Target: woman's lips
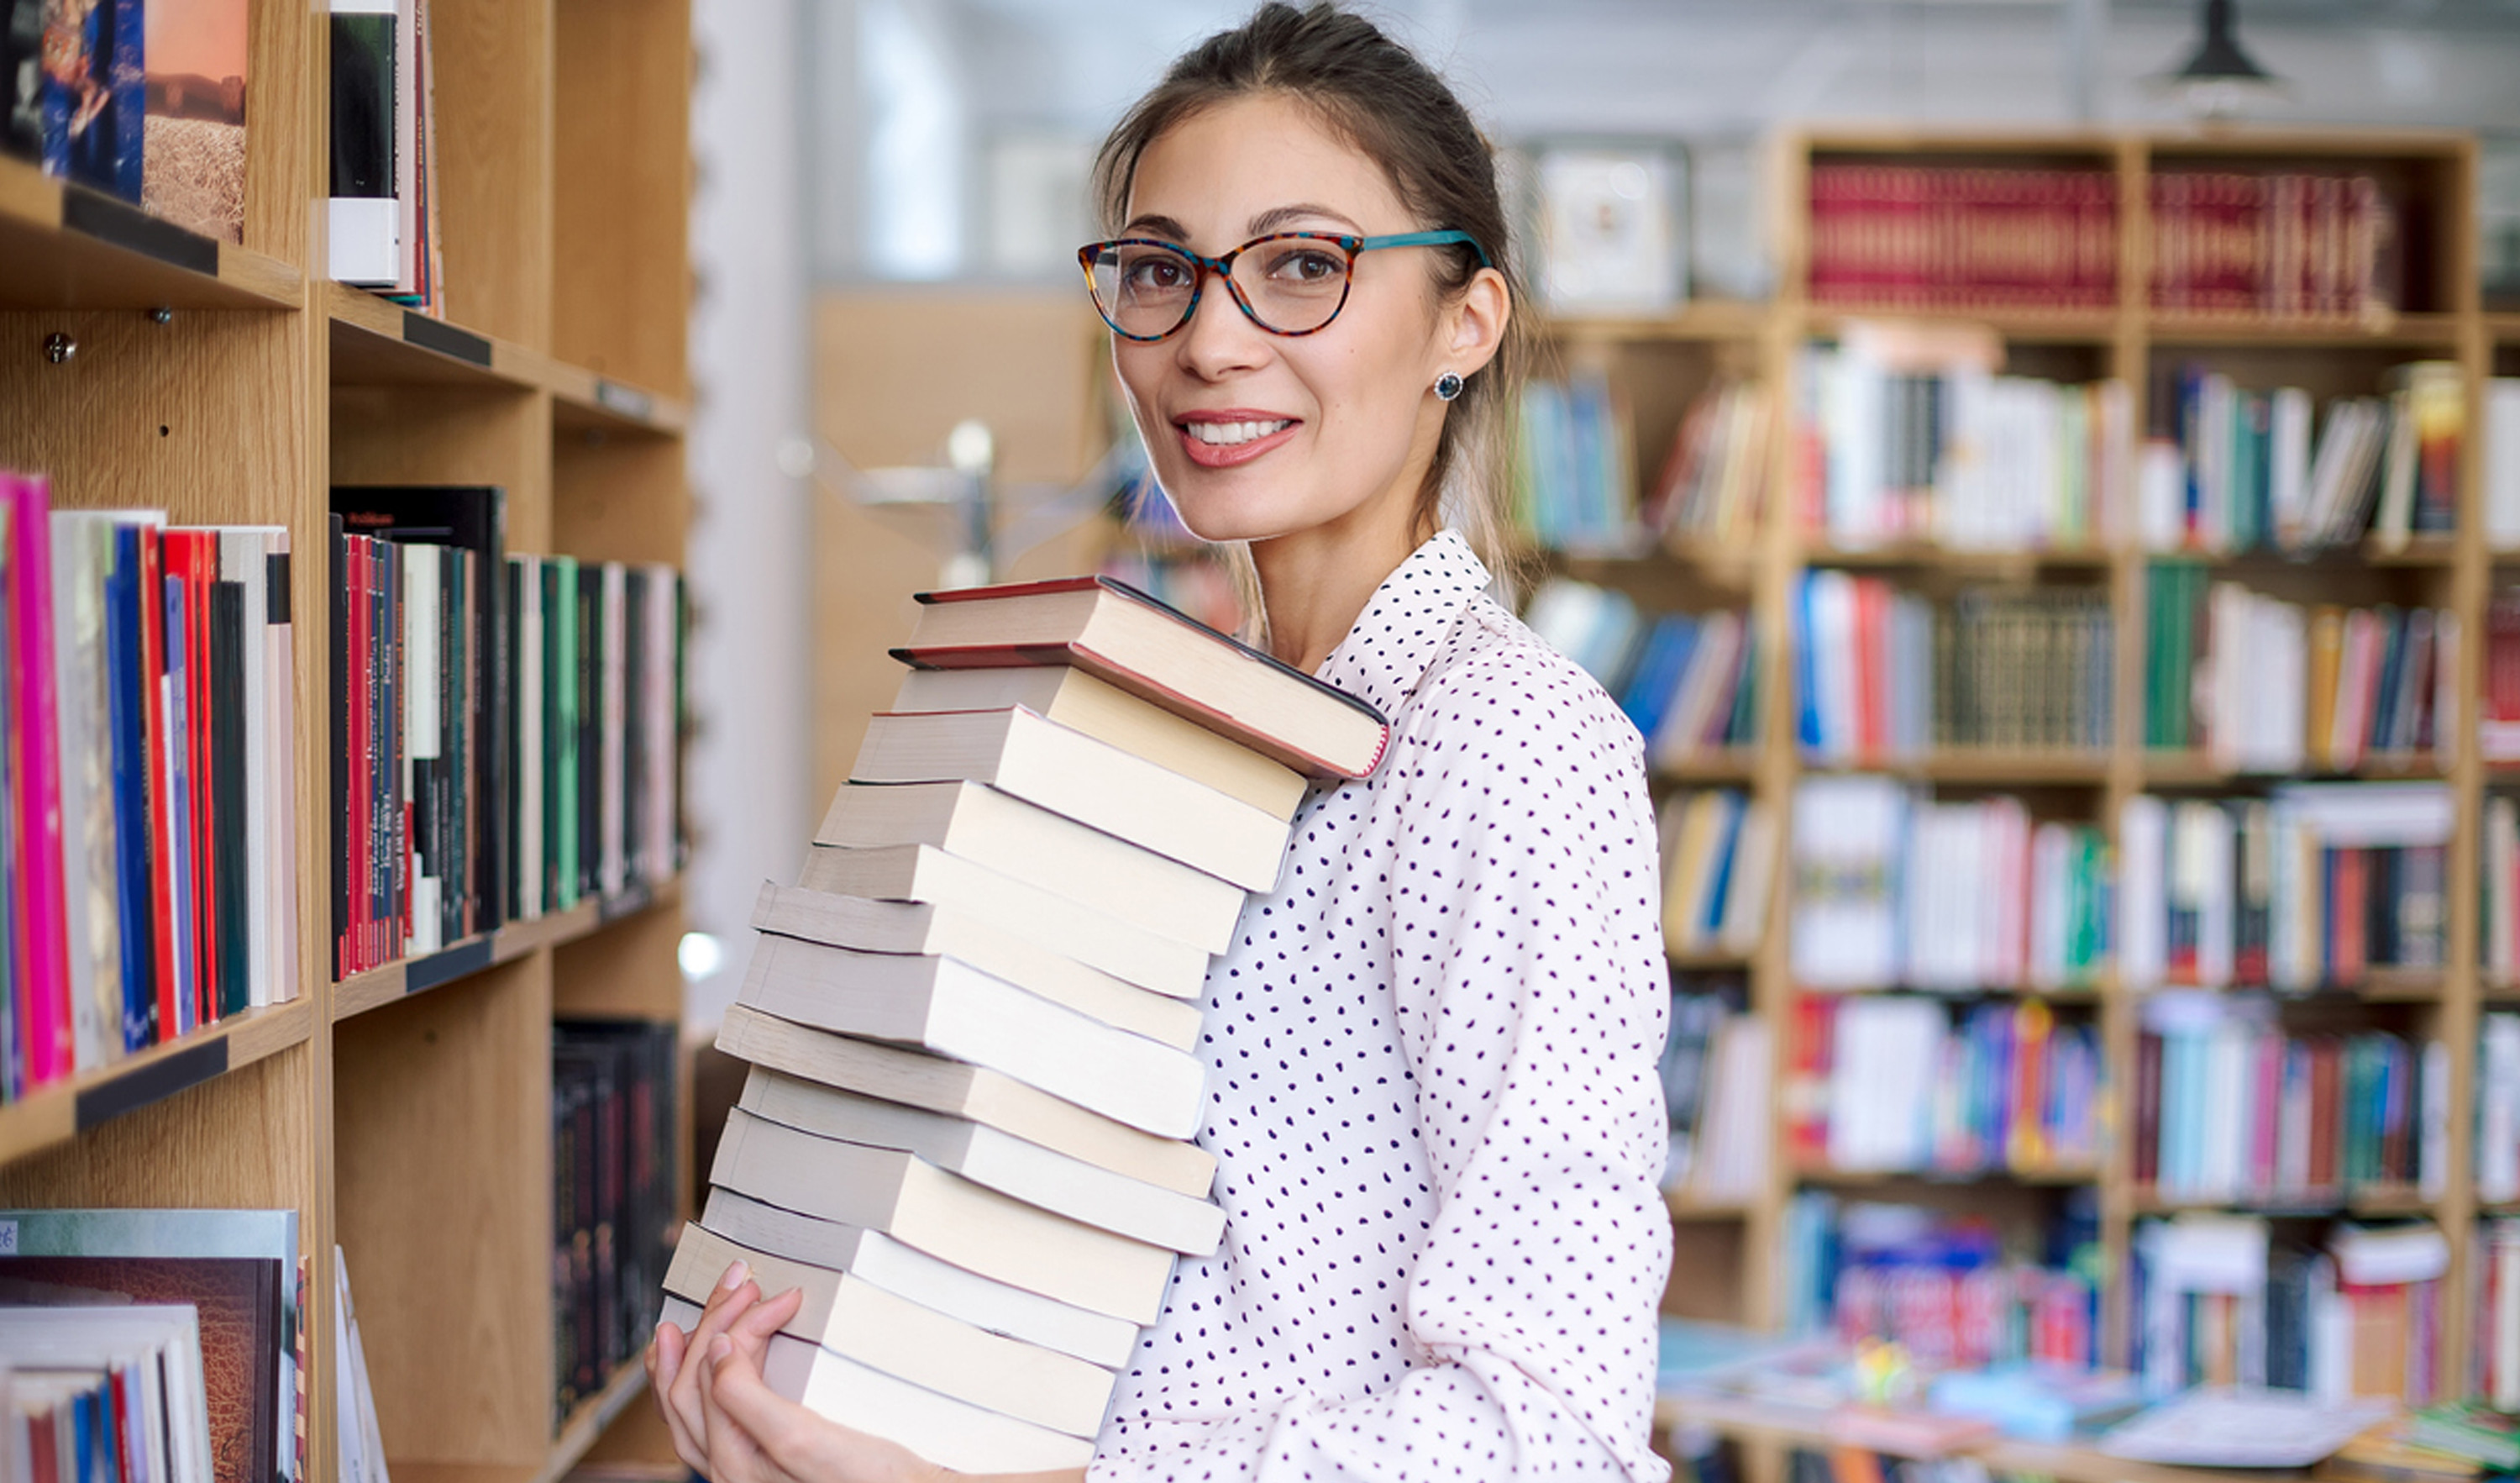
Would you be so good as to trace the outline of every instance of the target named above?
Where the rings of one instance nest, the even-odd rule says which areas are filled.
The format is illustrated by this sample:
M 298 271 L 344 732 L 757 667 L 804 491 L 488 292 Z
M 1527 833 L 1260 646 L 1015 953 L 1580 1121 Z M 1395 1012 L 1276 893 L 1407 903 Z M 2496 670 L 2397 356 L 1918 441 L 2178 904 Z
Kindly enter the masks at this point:
M 1189 424 L 1177 424 L 1176 432 L 1188 458 L 1202 468 L 1229 468 L 1248 463 L 1289 440 L 1302 424 L 1289 420 L 1285 426 L 1275 432 L 1241 443 L 1216 444 L 1203 441 L 1192 433 Z M 1275 421 L 1279 419 L 1253 418 L 1233 418 L 1231 421 Z

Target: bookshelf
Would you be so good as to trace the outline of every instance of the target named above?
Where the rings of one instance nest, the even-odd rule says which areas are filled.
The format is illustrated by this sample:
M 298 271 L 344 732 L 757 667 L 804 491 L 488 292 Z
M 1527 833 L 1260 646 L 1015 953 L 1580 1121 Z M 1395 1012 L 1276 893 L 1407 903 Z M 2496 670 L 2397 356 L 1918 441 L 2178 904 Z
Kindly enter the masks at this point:
M 334 482 L 481 482 L 507 489 L 509 551 L 681 564 L 691 507 L 686 481 L 689 0 L 431 0 L 446 292 L 443 319 L 418 315 L 324 276 L 329 36 L 320 7 L 250 7 L 247 220 L 242 247 L 194 237 L 11 159 L 0 159 L 0 466 L 50 473 L 57 508 L 164 507 L 175 521 L 285 523 L 292 532 L 300 998 L 240 1015 L 0 1107 L 0 1204 L 288 1207 L 298 1211 L 308 1268 L 309 1452 L 316 1479 L 334 1472 L 333 1245 L 348 1252 L 388 1457 L 396 1474 L 440 1483 L 555 1480 L 583 1456 L 669 1464 L 670 1449 L 634 1404 L 645 1382 L 634 1362 L 563 1417 L 554 1413 L 552 1043 L 556 1015 L 680 1020 L 679 888 L 637 889 L 450 945 L 443 951 L 331 982 L 326 519 Z M 679 1137 L 688 1171 L 691 1059 L 684 1055 Z
M 2459 531 L 2482 528 L 2482 463 L 2477 449 L 2483 379 L 2520 373 L 2520 316 L 2481 312 L 2473 264 L 2474 142 L 2454 134 L 2349 131 L 1930 133 L 1851 129 L 1781 136 L 1772 157 L 1780 292 L 1767 304 L 1693 303 L 1672 316 L 1629 321 L 1565 321 L 1546 327 L 1558 371 L 1605 376 L 1629 408 L 1638 475 L 1654 480 L 1689 403 L 1722 377 L 1755 380 L 1790 408 L 1805 343 L 1833 338 L 1854 319 L 1959 323 L 1994 331 L 2008 373 L 2082 384 L 2114 378 L 2131 388 L 2135 436 L 2158 423 L 2165 373 L 2198 362 L 2249 386 L 2303 385 L 2318 397 L 2374 392 L 2386 369 L 2416 358 L 2455 361 L 2469 402 L 2456 483 Z M 2479 1217 L 2470 1123 L 2481 1008 L 2514 993 L 2479 974 L 2479 816 L 2488 786 L 2508 786 L 2512 773 L 2483 761 L 2475 733 L 2484 645 L 2461 643 L 2455 746 L 2446 756 L 2365 757 L 2347 769 L 2272 777 L 2230 769 L 2207 754 L 2143 745 L 2146 553 L 2124 531 L 2098 544 L 2036 550 L 1958 550 L 1907 541 L 1843 548 L 1791 516 L 1793 433 L 1783 416 L 1771 418 L 1762 516 L 1750 537 L 1731 547 L 1685 539 L 1638 558 L 1555 557 L 1552 569 L 1626 593 L 1643 611 L 1751 607 L 1763 626 L 1761 744 L 1655 777 L 1655 793 L 1729 782 L 1785 821 L 1799 779 L 1851 770 L 1896 776 L 1944 800 L 2019 793 L 2038 815 L 2102 826 L 2114 841 L 2121 805 L 2139 792 L 2203 798 L 2255 793 L 2293 778 L 2441 781 L 2451 787 L 2456 824 L 2447 867 L 2447 961 L 2438 971 L 2385 971 L 2283 1006 L 2284 1022 L 2374 1023 L 2451 1048 L 2449 1175 L 2437 1191 L 2366 1184 L 2333 1199 L 2260 1206 L 2270 1217 L 2425 1215 L 2440 1223 L 2453 1249 L 2439 1353 L 2452 1393 L 2461 1392 L 2477 1279 L 2469 1238 Z M 2104 589 L 2115 623 L 2112 744 L 2093 750 L 1946 749 L 1874 765 L 1816 765 L 1797 747 L 1789 634 L 1796 582 L 1822 568 L 1885 577 L 1925 593 L 2057 586 Z M 2102 1050 L 2104 1155 L 2095 1167 L 1955 1176 L 1838 1173 L 1794 1162 L 1782 1145 L 1793 975 L 1784 927 L 1792 881 L 1781 864 L 1766 928 L 1742 968 L 1775 1049 L 1768 1177 L 1753 1199 L 1704 1204 L 1674 1194 L 1678 1259 L 1664 1308 L 1677 1315 L 1769 1326 L 1782 1322 L 1779 1279 L 1790 1199 L 1804 1188 L 1980 1213 L 2000 1223 L 2037 1216 L 2076 1188 L 2096 1196 L 2104 1260 L 2101 1354 L 2122 1364 L 2132 1339 L 2123 1290 L 2138 1220 L 2189 1207 L 2137 1183 L 2130 1148 L 2140 997 L 2107 974 L 2094 989 L 2030 994 L 2096 1025 Z M 2117 289 L 2103 307 L 1968 312 L 1815 302 L 1810 180 L 1815 162 L 2089 169 L 2115 180 Z M 2403 307 L 2344 322 L 2167 311 L 2151 305 L 2149 186 L 2158 173 L 2296 169 L 2370 172 L 2399 206 L 2406 253 Z M 2481 635 L 2491 587 L 2520 569 L 2520 553 L 2491 552 L 2473 535 L 2416 535 L 2394 551 L 2368 543 L 2297 561 L 2255 554 L 2201 557 L 2212 570 L 2294 602 L 2419 604 L 2455 612 L 2466 635 Z M 1739 1441 L 1753 1480 L 1780 1478 L 1785 1449 L 1811 1441 L 1715 1408 L 1681 1409 Z

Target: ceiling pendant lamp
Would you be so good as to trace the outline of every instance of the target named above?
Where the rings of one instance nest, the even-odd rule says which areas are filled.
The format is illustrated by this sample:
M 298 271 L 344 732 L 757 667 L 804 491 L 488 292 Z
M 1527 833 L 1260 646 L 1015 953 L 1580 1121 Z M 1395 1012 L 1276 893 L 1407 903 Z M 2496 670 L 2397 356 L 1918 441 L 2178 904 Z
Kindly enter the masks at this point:
M 2182 100 L 2193 116 L 2209 119 L 2231 118 L 2249 105 L 2280 99 L 2285 90 L 2281 80 L 2259 66 L 2237 43 L 2233 0 L 2204 0 L 2202 11 L 2203 37 L 2191 58 L 2178 70 L 2151 78 L 2153 90 Z

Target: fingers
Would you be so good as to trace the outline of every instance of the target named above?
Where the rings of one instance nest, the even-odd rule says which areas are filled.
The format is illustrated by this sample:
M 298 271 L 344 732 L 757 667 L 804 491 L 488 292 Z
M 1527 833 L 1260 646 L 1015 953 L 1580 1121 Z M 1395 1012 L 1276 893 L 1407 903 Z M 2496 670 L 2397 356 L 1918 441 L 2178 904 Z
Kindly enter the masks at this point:
M 776 1483 L 781 1470 L 771 1463 L 757 1438 L 720 1405 L 725 1371 L 748 1369 L 732 1340 L 722 1334 L 713 1339 L 707 1350 L 695 1358 L 690 1368 L 698 1373 L 698 1386 L 703 1410 L 708 1418 L 708 1466 L 701 1471 L 713 1483 Z
M 739 1348 L 749 1347 L 757 1354 L 771 1336 L 792 1320 L 802 1307 L 804 1295 L 801 1288 L 791 1288 L 773 1297 L 764 1298 L 738 1317 L 726 1329 L 727 1336 L 736 1341 Z
M 705 1455 L 698 1436 L 692 1431 L 684 1416 L 669 1397 L 689 1359 L 688 1340 L 682 1329 L 668 1321 L 659 1323 L 645 1356 L 654 1403 L 667 1425 L 676 1454 L 684 1465 L 697 1471 L 705 1466 Z
M 665 1400 L 679 1416 L 693 1440 L 703 1452 L 710 1446 L 706 1419 L 698 1390 L 701 1362 L 714 1339 L 754 1305 L 760 1294 L 750 1281 L 747 1266 L 740 1261 L 731 1265 L 718 1286 L 712 1291 L 700 1319 L 694 1326 L 682 1351 L 682 1362 Z

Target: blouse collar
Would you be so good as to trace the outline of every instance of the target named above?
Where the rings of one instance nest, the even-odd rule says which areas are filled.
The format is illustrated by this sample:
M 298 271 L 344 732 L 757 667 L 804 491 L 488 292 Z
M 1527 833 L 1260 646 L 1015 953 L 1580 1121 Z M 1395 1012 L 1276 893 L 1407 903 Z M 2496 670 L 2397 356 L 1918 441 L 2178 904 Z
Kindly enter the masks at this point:
M 1491 575 L 1460 533 L 1447 527 L 1426 540 L 1380 584 L 1347 635 L 1323 663 L 1318 678 L 1376 707 L 1388 720 L 1417 689 L 1462 610 L 1491 584 Z

